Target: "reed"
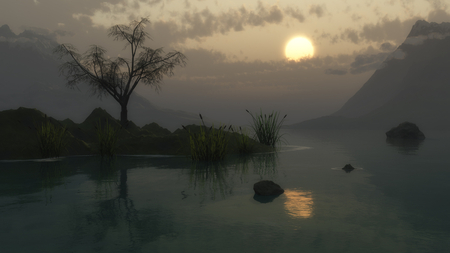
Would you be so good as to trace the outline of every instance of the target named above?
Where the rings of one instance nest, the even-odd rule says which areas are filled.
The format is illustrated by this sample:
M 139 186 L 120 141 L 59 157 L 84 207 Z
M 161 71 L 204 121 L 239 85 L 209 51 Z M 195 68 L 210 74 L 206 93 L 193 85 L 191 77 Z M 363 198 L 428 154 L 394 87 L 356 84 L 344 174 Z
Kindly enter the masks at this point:
M 192 160 L 197 161 L 214 161 L 223 160 L 225 157 L 228 144 L 228 139 L 226 130 L 226 126 L 221 126 L 217 129 L 212 126 L 209 129 L 206 127 L 201 114 L 199 114 L 202 121 L 203 126 L 200 126 L 200 130 L 197 134 L 184 126 L 182 126 L 189 134 L 191 156 Z M 230 130 L 232 126 L 228 126 L 228 130 Z
M 46 117 L 44 121 L 41 125 L 36 127 L 37 132 L 38 144 L 38 148 L 42 158 L 59 157 L 62 153 L 62 151 L 66 148 L 67 142 L 67 128 L 65 127 L 58 126 L 50 122 Z
M 101 157 L 107 157 L 111 158 L 115 156 L 116 155 L 117 147 L 116 143 L 117 143 L 119 132 L 121 131 L 122 127 L 114 127 L 106 121 L 106 122 L 104 126 L 101 125 L 101 121 L 98 122 L 95 127 L 97 136 L 98 138 L 98 145 L 99 143 L 98 151 Z
M 271 146 L 271 147 L 275 147 L 275 145 L 281 141 L 282 136 L 279 132 L 285 119 L 287 116 L 286 114 L 280 121 L 278 112 L 273 112 L 268 115 L 262 113 L 262 109 L 259 114 L 253 114 L 247 110 L 246 110 L 251 116 L 253 121 L 251 127 L 255 131 L 255 136 L 260 143 Z

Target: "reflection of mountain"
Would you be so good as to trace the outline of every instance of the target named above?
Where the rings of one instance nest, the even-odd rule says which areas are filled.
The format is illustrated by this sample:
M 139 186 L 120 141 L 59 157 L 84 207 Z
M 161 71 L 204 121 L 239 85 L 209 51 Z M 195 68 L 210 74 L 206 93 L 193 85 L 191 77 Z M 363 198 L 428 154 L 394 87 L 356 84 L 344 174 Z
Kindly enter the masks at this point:
M 424 21 L 417 21 L 406 39 L 384 62 L 381 68 L 377 70 L 358 92 L 345 103 L 343 107 L 332 115 L 299 123 L 293 126 L 301 128 L 366 128 L 387 129 L 400 123 L 406 121 L 414 122 L 425 129 L 442 129 L 450 127 L 450 116 L 447 112 L 450 108 L 450 87 L 449 83 L 450 77 L 450 23 L 437 24 Z
M 70 118 L 77 122 L 83 120 L 94 108 L 101 107 L 105 109 L 117 118 L 120 114 L 120 106 L 111 98 L 105 98 L 101 101 L 95 97 L 90 97 L 89 88 L 85 85 L 80 85 L 80 90 L 72 90 L 66 87 L 64 78 L 59 76 L 58 70 L 60 63 L 52 54 L 52 49 L 58 45 L 54 38 L 31 31 L 26 31 L 18 35 L 14 34 L 6 24 L 0 27 L 0 54 L 2 59 L 0 63 L 0 87 L 2 91 L 0 95 L 0 110 L 13 109 L 20 107 L 36 108 L 47 113 L 51 116 L 60 119 Z M 130 100 L 128 109 L 129 119 L 139 125 L 156 122 L 160 125 L 173 130 L 181 126 L 197 122 L 197 116 L 189 113 L 158 108 L 152 104 L 146 99 L 135 93 Z

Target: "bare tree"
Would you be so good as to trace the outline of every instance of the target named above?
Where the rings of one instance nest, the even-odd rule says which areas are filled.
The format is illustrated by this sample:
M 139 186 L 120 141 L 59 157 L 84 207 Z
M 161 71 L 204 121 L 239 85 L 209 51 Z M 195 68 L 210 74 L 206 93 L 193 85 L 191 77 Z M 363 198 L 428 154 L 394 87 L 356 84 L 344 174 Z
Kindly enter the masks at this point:
M 139 21 L 134 21 L 127 25 L 116 25 L 110 28 L 108 35 L 116 41 L 124 41 L 131 52 L 131 58 L 127 59 L 120 57 L 111 59 L 105 55 L 106 50 L 97 45 L 92 45 L 89 50 L 82 55 L 78 53 L 76 48 L 70 44 L 61 44 L 54 51 L 61 59 L 68 56 L 70 60 L 64 63 L 60 67 L 60 73 L 67 78 L 67 85 L 73 89 L 77 84 L 84 82 L 89 84 L 92 88 L 93 94 L 96 94 L 100 99 L 105 95 L 110 95 L 121 105 L 121 124 L 126 127 L 128 119 L 127 107 L 131 94 L 140 82 L 152 86 L 158 91 L 160 90 L 160 83 L 165 75 L 172 76 L 174 67 L 178 65 L 181 66 L 186 66 L 186 57 L 181 53 L 176 51 L 165 54 L 161 47 L 155 50 L 144 46 L 145 38 L 150 38 L 148 33 L 144 31 L 145 26 L 150 20 L 143 18 Z

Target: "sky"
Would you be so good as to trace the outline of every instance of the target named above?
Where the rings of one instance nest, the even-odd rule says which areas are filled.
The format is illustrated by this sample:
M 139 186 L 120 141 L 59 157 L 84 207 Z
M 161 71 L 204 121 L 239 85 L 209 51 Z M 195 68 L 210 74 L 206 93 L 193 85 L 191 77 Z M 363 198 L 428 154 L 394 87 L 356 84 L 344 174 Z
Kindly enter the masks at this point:
M 186 67 L 175 67 L 174 76 L 164 78 L 160 93 L 142 84 L 135 91 L 159 107 L 198 113 L 226 124 L 250 124 L 250 118 L 246 111 L 269 113 L 273 111 L 288 115 L 285 123 L 290 124 L 331 114 L 339 109 L 366 82 L 387 56 L 402 43 L 417 20 L 425 20 L 429 22 L 450 22 L 450 2 L 435 0 L 359 0 L 297 1 L 293 0 L 263 1 L 244 0 L 236 1 L 196 0 L 1 0 L 0 5 L 0 25 L 7 24 L 17 34 L 27 29 L 48 35 L 60 43 L 71 43 L 82 53 L 92 44 L 103 46 L 111 57 L 128 57 L 129 53 L 122 42 L 115 41 L 107 35 L 107 29 L 116 24 L 126 24 L 146 16 L 150 21 L 146 28 L 151 38 L 144 45 L 153 48 L 164 48 L 165 53 L 175 50 L 182 52 L 188 59 Z M 307 38 L 314 48 L 314 54 L 307 58 L 293 60 L 285 56 L 285 48 L 289 41 L 299 36 Z

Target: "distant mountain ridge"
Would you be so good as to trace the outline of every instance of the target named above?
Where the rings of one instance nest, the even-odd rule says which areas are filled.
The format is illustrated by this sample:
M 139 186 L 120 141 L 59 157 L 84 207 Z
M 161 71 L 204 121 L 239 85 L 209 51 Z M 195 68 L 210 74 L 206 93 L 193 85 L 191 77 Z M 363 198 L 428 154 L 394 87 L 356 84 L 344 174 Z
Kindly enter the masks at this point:
M 11 38 L 16 38 L 17 36 L 16 34 L 12 32 L 9 26 L 5 24 L 6 25 L 1 26 L 0 29 L 0 37 Z
M 58 71 L 60 63 L 53 54 L 53 50 L 58 44 L 50 35 L 42 34 L 38 32 L 27 30 L 17 35 L 12 32 L 8 25 L 2 25 L 0 29 L 0 90 L 0 110 L 15 109 L 22 107 L 35 108 L 41 111 L 45 111 L 48 115 L 58 119 L 70 118 L 79 122 L 85 118 L 94 108 L 101 107 L 117 118 L 120 114 L 120 105 L 109 96 L 100 100 L 90 95 L 90 88 L 86 85 L 79 85 L 80 90 L 67 88 L 65 79 L 59 75 Z M 182 124 L 186 125 L 200 123 L 197 114 L 159 108 L 140 95 L 135 93 L 131 97 L 128 107 L 128 118 L 140 126 L 153 122 L 171 130 L 179 128 Z
M 437 23 L 435 22 L 428 22 L 424 20 L 418 20 L 413 26 L 407 38 L 412 37 L 423 36 L 427 36 L 434 33 L 443 35 L 448 36 L 450 36 L 450 22 Z
M 49 56 L 54 58 L 52 54 L 53 50 L 58 44 L 55 40 L 48 35 L 40 34 L 34 31 L 26 30 L 21 33 L 17 35 L 11 30 L 9 26 L 6 24 L 0 27 L 0 42 L 7 42 L 10 46 L 31 48 L 35 49 L 35 53 L 47 54 Z
M 430 23 L 420 20 L 415 23 L 406 39 L 383 63 L 382 67 L 377 70 L 354 96 L 347 101 L 340 110 L 328 116 L 299 123 L 291 126 L 301 128 L 389 128 L 395 126 L 404 121 L 410 121 L 428 129 L 450 129 L 450 23 Z

